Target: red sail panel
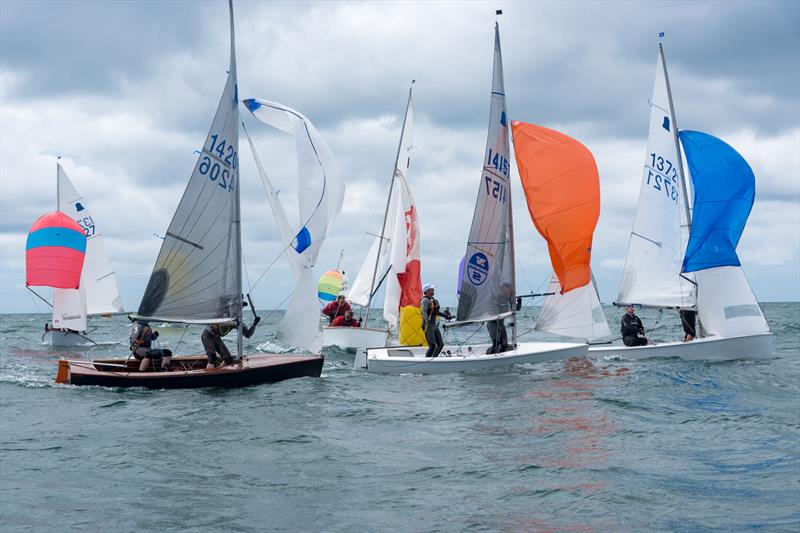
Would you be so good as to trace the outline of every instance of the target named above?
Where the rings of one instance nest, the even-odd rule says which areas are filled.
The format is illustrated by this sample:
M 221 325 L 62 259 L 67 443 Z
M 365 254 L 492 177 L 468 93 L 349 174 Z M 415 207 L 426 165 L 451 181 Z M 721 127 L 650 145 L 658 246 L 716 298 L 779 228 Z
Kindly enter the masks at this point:
M 512 127 L 516 160 L 530 215 L 535 226 L 547 242 L 552 265 L 560 283 L 562 294 L 589 283 L 591 279 L 590 263 L 593 233 L 599 216 L 600 206 L 599 175 L 593 155 L 583 144 L 564 134 L 541 126 L 514 121 Z
M 82 228 L 72 219 L 63 213 L 57 211 L 42 216 L 34 223 L 29 232 L 26 244 L 26 286 L 47 286 L 56 288 L 71 289 L 79 288 L 86 247 L 86 236 Z

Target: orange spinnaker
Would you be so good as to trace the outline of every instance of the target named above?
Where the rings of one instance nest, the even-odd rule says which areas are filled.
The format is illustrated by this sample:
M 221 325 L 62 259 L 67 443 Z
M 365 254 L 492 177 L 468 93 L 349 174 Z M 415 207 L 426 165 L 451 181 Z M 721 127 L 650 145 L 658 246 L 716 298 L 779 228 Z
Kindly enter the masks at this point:
M 599 176 L 594 158 L 589 150 L 575 139 L 556 131 L 536 125 L 513 121 L 512 128 L 516 159 L 530 214 L 536 228 L 547 241 L 552 265 L 560 283 L 562 294 L 571 290 L 588 284 L 591 279 L 590 261 L 593 233 L 599 216 L 600 206 Z

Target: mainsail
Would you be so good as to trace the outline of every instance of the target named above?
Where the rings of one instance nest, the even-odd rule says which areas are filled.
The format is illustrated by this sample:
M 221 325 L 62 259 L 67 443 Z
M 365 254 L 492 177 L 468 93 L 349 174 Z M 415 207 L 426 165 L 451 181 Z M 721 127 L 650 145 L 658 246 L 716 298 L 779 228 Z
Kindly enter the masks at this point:
M 317 353 L 322 347 L 322 336 L 319 324 L 319 303 L 317 297 L 317 282 L 313 272 L 320 249 L 328 233 L 328 229 L 341 210 L 344 196 L 344 183 L 339 177 L 335 159 L 329 147 L 310 120 L 295 110 L 277 103 L 256 99 L 243 101 L 248 110 L 261 121 L 279 130 L 294 136 L 296 143 L 298 182 L 299 224 L 292 226 L 258 157 L 252 142 L 248 137 L 284 246 L 296 284 L 280 326 L 278 336 L 279 340 L 293 346 Z
M 682 167 L 677 141 L 677 127 L 668 84 L 663 48 L 659 46 L 656 73 L 650 105 L 650 119 L 647 149 L 637 209 L 618 297 L 618 303 L 638 304 L 657 307 L 692 308 L 696 303 L 696 297 L 692 283 L 680 275 L 685 241 L 682 237 L 682 228 L 689 224 Z
M 750 286 L 740 266 L 736 248 L 753 205 L 755 194 L 755 177 L 751 168 L 741 155 L 724 141 L 706 133 L 684 130 L 680 134 L 694 188 L 693 222 L 683 265 L 685 272 L 694 272 L 698 286 L 697 305 L 700 322 L 708 333 L 724 336 L 747 335 L 768 332 L 768 326 Z
M 74 219 L 85 233 L 87 241 L 85 258 L 81 278 L 81 288 L 85 293 L 85 313 L 89 315 L 99 315 L 119 312 L 123 310 L 115 275 L 104 244 L 102 234 L 96 221 L 89 210 L 87 200 L 78 193 L 60 164 L 57 167 L 58 191 L 58 210 Z M 61 289 L 56 289 L 54 309 L 59 307 L 58 301 L 70 299 L 57 294 Z
M 138 311 L 139 315 L 160 320 L 193 323 L 241 323 L 241 249 L 239 202 L 238 126 L 239 122 L 237 81 L 232 5 L 230 8 L 230 65 L 224 90 L 210 129 L 186 188 L 168 229 Z
M 486 321 L 510 315 L 514 310 L 515 291 L 512 218 L 511 211 L 510 163 L 508 120 L 506 107 L 499 28 L 495 23 L 495 39 L 491 105 L 486 149 L 483 161 L 483 169 L 465 255 L 465 274 L 462 281 L 456 322 L 469 322 Z
M 549 292 L 555 292 L 544 303 L 535 329 L 572 337 L 594 339 L 610 334 L 592 279 L 590 264 L 593 235 L 600 213 L 600 197 L 599 176 L 593 155 L 583 144 L 565 134 L 541 126 L 514 121 L 512 127 L 517 164 L 530 215 L 535 227 L 546 241 L 554 273 Z

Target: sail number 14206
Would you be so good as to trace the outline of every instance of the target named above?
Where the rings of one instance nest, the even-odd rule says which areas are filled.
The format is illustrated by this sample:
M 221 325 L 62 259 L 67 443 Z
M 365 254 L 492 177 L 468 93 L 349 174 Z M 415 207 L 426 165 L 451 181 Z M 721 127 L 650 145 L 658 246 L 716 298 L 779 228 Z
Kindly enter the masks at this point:
M 221 187 L 230 191 L 234 191 L 234 179 L 235 171 L 238 166 L 238 154 L 233 144 L 228 144 L 225 139 L 219 140 L 219 135 L 215 134 L 209 136 L 211 142 L 211 147 L 204 151 L 205 155 L 201 158 L 198 170 L 203 175 L 207 175 L 211 181 L 216 183 Z

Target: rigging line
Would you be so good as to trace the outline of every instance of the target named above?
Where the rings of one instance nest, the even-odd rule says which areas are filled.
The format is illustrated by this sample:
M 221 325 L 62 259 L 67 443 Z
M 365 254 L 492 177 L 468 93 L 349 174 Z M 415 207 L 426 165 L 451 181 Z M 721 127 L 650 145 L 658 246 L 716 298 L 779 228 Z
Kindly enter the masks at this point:
M 278 253 L 272 261 L 267 267 L 265 271 L 258 277 L 256 281 L 252 286 L 250 290 L 252 291 L 271 268 L 277 261 L 293 244 L 289 243 Z
M 174 353 L 176 353 L 177 355 L 178 348 L 182 341 L 186 333 L 188 332 L 189 326 L 190 325 L 186 324 L 184 326 L 184 331 L 175 346 Z
M 41 300 L 50 307 L 53 308 L 53 305 L 40 295 L 37 293 L 32 289 L 26 285 L 26 289 L 31 293 Z M 37 304 L 37 310 L 39 309 Z
M 289 292 L 289 293 L 277 306 L 268 313 L 264 319 L 264 323 L 266 323 L 271 316 L 280 309 L 280 306 L 284 303 L 292 296 L 296 289 L 296 288 Z
M 242 258 L 244 265 L 244 271 L 248 286 L 248 293 L 252 292 L 252 287 L 250 283 L 249 274 L 246 263 L 244 252 L 242 250 Z

